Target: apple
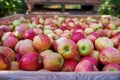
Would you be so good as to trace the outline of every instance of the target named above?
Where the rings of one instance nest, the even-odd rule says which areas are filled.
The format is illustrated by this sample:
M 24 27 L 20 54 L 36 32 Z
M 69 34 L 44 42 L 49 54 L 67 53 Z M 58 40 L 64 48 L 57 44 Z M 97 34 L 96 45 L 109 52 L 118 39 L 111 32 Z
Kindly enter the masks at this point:
M 50 54 L 45 56 L 43 60 L 43 64 L 45 69 L 52 71 L 57 71 L 61 70 L 62 67 L 64 62 L 64 59 L 60 54 L 56 53 L 54 54 Z
M 7 32 L 3 34 L 1 38 L 2 42 L 3 41 L 8 37 L 15 37 L 15 35 L 11 32 Z
M 62 42 L 67 38 L 63 37 L 62 37 L 58 38 L 58 39 L 54 41 L 53 46 L 55 51 L 58 51 L 58 45 L 62 43 L 60 42 Z
M 96 50 L 93 50 L 90 55 L 90 57 L 94 58 L 95 59 L 99 62 L 99 56 L 100 52 Z
M 98 33 L 99 37 L 104 37 L 106 35 L 105 30 L 101 29 L 98 29 L 96 32 Z
M 96 38 L 100 37 L 98 33 L 97 32 L 93 32 L 90 34 L 96 37 Z
M 69 39 L 70 39 L 72 34 L 71 31 L 67 30 L 66 30 L 64 31 L 62 32 L 64 33 L 61 33 L 60 37 L 65 37 Z
M 1 29 L 5 32 L 11 32 L 10 26 L 9 28 L 7 25 L 0 25 L 0 29 Z
M 95 47 L 97 50 L 101 50 L 108 47 L 113 47 L 114 45 L 114 44 L 111 39 L 110 39 L 107 37 L 100 37 L 96 39 L 95 42 Z
M 20 19 L 16 19 L 18 20 L 15 20 L 11 23 L 15 26 L 18 26 L 22 23 Z
M 45 51 L 40 52 L 40 54 L 44 59 L 45 56 L 50 54 L 51 53 L 56 53 L 49 49 L 47 50 L 43 50 Z
M 80 72 L 93 71 L 98 71 L 98 70 L 94 64 L 93 66 L 93 63 L 91 61 L 87 60 L 82 60 L 84 61 L 80 61 L 76 66 L 74 72 Z
M 92 23 L 88 26 L 93 29 L 94 29 L 95 32 L 97 30 L 100 29 L 100 27 L 98 23 Z
M 109 23 L 111 24 L 108 24 L 107 28 L 111 30 L 114 30 L 118 27 L 113 23 Z
M 93 44 L 89 39 L 85 38 L 86 39 L 82 39 L 77 42 L 78 50 L 78 51 L 81 56 L 85 56 L 90 55 L 90 54 L 94 49 L 94 45 Z
M 15 37 L 10 36 L 12 37 L 7 37 L 3 42 L 3 46 L 8 46 L 6 47 L 14 48 L 18 41 L 19 40 Z
M 42 29 L 38 28 L 33 28 L 33 30 L 35 33 L 35 34 L 39 35 L 37 34 L 42 34 L 43 33 Z
M 17 43 L 15 47 L 15 51 L 21 55 L 19 56 L 22 56 L 27 53 L 30 52 L 36 51 L 35 50 L 32 40 L 28 39 L 24 39 L 26 40 L 21 40 Z
M 115 36 L 110 39 L 113 41 L 114 45 L 115 49 L 116 48 L 120 45 L 119 41 L 120 43 L 120 36 L 119 38 L 120 34 L 119 36 Z
M 105 65 L 102 70 L 103 71 L 120 71 L 120 65 L 111 63 L 110 63 L 106 65 Z
M 65 59 L 73 59 L 75 57 L 77 50 L 77 46 L 74 41 L 73 41 L 70 39 L 64 39 L 64 40 L 59 43 L 61 44 L 58 44 L 58 53 L 62 55 L 64 58 Z
M 72 33 L 71 40 L 72 40 L 76 43 L 80 40 L 86 37 L 85 36 L 82 32 L 74 32 L 76 33 Z
M 15 61 L 11 61 L 13 62 L 10 62 L 9 70 L 13 70 L 11 71 L 15 70 L 19 70 L 19 62 Z
M 33 39 L 36 34 L 33 30 L 26 30 L 24 34 L 23 35 L 24 39 L 28 39 L 33 40 Z
M 66 26 L 59 26 L 59 29 L 63 30 L 63 31 L 68 29 L 68 27 Z
M 53 31 L 56 35 L 60 36 L 63 32 L 63 30 L 61 29 L 56 29 Z
M 50 39 L 47 35 L 43 34 L 38 34 L 40 35 L 36 35 L 33 40 L 33 44 L 35 48 L 36 49 L 40 51 L 42 51 L 50 48 L 51 47 L 51 43 Z
M 0 55 L 0 70 L 4 70 L 8 69 L 8 64 Z
M 27 53 L 21 57 L 19 62 L 19 66 L 21 70 L 31 71 L 35 71 L 41 69 L 42 67 L 42 59 L 40 55 L 38 53 L 34 52 L 31 52 Z
M 15 51 L 8 47 L 2 46 L 0 46 L 0 55 L 1 55 L 6 58 L 7 61 L 8 59 L 8 62 L 14 61 L 16 56 Z
M 84 24 L 86 23 L 83 24 L 79 27 L 83 30 L 84 30 L 89 27 L 88 24 Z
M 91 35 L 88 35 L 85 37 L 94 43 L 97 38 L 95 36 L 90 34 Z
M 111 63 L 120 64 L 120 51 L 113 47 L 106 47 L 108 48 L 104 48 L 100 53 L 99 58 L 102 64 L 107 64 Z
M 94 30 L 93 28 L 92 28 L 85 28 L 84 33 L 87 35 L 95 31 Z
M 84 56 L 81 60 L 81 61 L 86 60 L 91 61 L 91 63 L 97 67 L 98 65 L 98 61 L 94 58 L 87 56 L 85 58 Z
M 61 71 L 68 71 L 66 72 L 70 71 L 68 72 L 74 71 L 75 67 L 76 67 L 77 63 L 76 61 L 72 59 L 67 59 L 69 60 L 64 60 L 64 63 L 62 68 Z

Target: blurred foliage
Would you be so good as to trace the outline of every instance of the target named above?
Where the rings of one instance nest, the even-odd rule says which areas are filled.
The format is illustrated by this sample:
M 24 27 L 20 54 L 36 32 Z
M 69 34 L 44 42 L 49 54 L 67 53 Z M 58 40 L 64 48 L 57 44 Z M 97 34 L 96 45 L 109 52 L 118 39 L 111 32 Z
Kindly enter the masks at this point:
M 3 16 L 7 16 L 12 14 L 21 13 L 25 13 L 26 11 L 26 4 L 24 0 L 0 0 L 0 15 Z
M 110 15 L 120 18 L 120 0 L 102 0 L 101 4 L 100 5 L 98 10 L 98 14 L 103 14 Z

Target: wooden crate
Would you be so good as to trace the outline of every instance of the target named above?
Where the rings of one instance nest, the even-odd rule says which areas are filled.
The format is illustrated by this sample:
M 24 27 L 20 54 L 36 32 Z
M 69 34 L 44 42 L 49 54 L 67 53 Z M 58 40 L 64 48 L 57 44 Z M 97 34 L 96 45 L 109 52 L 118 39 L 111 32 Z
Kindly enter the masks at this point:
M 98 6 L 101 2 L 101 0 L 26 0 L 26 1 L 28 8 L 27 13 L 26 11 L 27 14 L 31 12 L 36 12 L 34 11 L 39 12 L 41 12 L 36 10 L 35 9 L 34 5 L 37 4 L 43 5 L 46 4 L 61 4 L 62 6 L 62 12 L 65 12 L 66 11 L 65 6 L 65 4 L 81 4 L 82 6 L 87 5 L 89 5 L 93 7 L 93 10 L 92 8 L 91 12 L 96 13 L 97 13 Z M 59 12 L 61 12 L 60 10 Z M 84 12 L 85 12 L 85 11 L 84 10 Z
M 0 71 L 0 80 L 120 80 L 120 71 L 112 72 L 104 72 L 106 71 L 102 72 L 101 71 L 97 72 L 51 72 L 35 71 L 22 71 L 18 70 L 20 71 Z M 28 15 L 20 14 L 15 14 L 17 15 L 13 15 L 6 17 L 0 18 L 0 25 L 5 24 L 11 24 L 11 20 L 12 21 L 21 17 L 22 16 L 26 18 L 29 18 L 33 16 L 37 16 L 39 15 L 32 14 Z M 85 18 L 89 16 L 93 17 L 94 18 L 99 20 L 100 18 L 100 16 L 96 15 L 59 15 L 61 16 L 70 17 Z M 120 19 L 114 17 L 110 17 L 115 21 L 120 21 Z M 47 17 L 53 17 L 53 15 L 42 15 L 40 16 Z M 8 23 L 4 21 L 8 21 L 10 23 Z

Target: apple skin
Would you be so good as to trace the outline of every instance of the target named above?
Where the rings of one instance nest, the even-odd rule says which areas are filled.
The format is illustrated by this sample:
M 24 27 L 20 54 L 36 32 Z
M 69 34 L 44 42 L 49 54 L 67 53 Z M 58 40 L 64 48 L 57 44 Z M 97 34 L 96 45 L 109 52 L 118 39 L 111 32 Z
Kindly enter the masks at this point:
M 81 60 L 81 61 L 86 60 L 91 61 L 92 64 L 93 62 L 93 66 L 94 64 L 97 68 L 98 64 L 98 61 L 95 59 L 91 57 L 87 56 L 85 58 L 84 56 Z
M 93 28 L 92 28 L 85 28 L 84 33 L 87 35 L 95 31 L 94 30 Z
M 6 62 L 0 55 L 0 70 L 7 70 L 8 68 L 8 62 Z
M 3 46 L 8 46 L 6 47 L 14 48 L 18 41 L 19 40 L 15 37 L 7 37 L 3 42 Z
M 33 43 L 36 50 L 42 51 L 50 48 L 51 46 L 51 40 L 50 39 L 47 35 L 41 34 L 37 35 L 36 35 L 33 40 Z
M 113 47 L 108 47 L 104 49 L 100 52 L 99 58 L 102 64 L 106 64 L 111 63 L 120 64 L 120 51 Z
M 64 58 L 59 54 L 57 53 L 53 53 L 55 54 L 50 54 L 45 56 L 43 60 L 43 64 L 45 69 L 52 71 L 57 71 L 61 70 L 62 67 L 64 62 Z
M 77 42 L 78 50 L 78 51 L 81 56 L 85 56 L 90 55 L 90 53 L 94 50 L 94 46 L 92 42 L 88 39 L 84 38 L 86 39 L 82 39 Z
M 58 38 L 58 39 L 54 41 L 53 46 L 55 51 L 58 51 L 58 45 L 62 43 L 60 42 L 62 42 L 67 38 L 63 37 L 62 37 Z
M 105 65 L 102 70 L 103 71 L 120 71 L 120 65 L 111 63 L 110 63 L 106 65 Z
M 98 71 L 98 70 L 94 64 L 93 66 L 93 63 L 91 61 L 87 60 L 82 60 L 84 61 L 80 61 L 76 66 L 74 72 L 82 72 L 91 71 L 89 72 L 94 71 Z
M 24 39 L 28 39 L 33 40 L 33 39 L 36 34 L 33 30 L 26 30 L 24 34 L 23 35 Z
M 8 37 L 15 37 L 15 35 L 11 32 L 7 32 L 3 34 L 1 38 L 2 42 L 3 41 Z
M 100 52 L 96 50 L 93 50 L 90 55 L 90 57 L 94 58 L 95 59 L 99 62 L 99 56 Z
M 95 36 L 90 34 L 91 35 L 88 35 L 85 37 L 94 43 L 97 38 Z
M 30 52 L 28 53 L 27 53 L 21 57 L 19 62 L 19 66 L 21 70 L 31 71 L 35 71 L 41 69 L 42 67 L 42 58 L 38 53 L 34 52 Z
M 3 46 L 0 46 L 0 55 L 4 56 L 4 59 L 5 57 L 8 61 L 9 62 L 14 61 L 16 56 L 15 52 L 13 52 L 15 51 L 11 49 L 11 48 Z
M 67 30 L 63 31 L 63 33 L 61 33 L 60 37 L 64 37 L 70 39 L 72 34 L 71 31 Z
M 104 37 L 106 35 L 105 30 L 101 29 L 98 29 L 96 32 L 98 33 L 99 37 Z
M 58 44 L 58 53 L 62 55 L 64 58 L 65 59 L 73 59 L 76 55 L 77 50 L 77 46 L 74 41 L 73 41 L 70 39 L 63 39 L 65 40 L 60 42 L 62 43 Z
M 115 49 L 116 47 L 117 49 L 120 44 L 119 41 L 120 43 L 120 36 L 119 38 L 120 34 L 117 35 L 111 38 L 112 42 L 113 41 Z
M 34 46 L 32 40 L 28 39 L 24 39 L 26 40 L 21 40 L 17 43 L 15 47 L 15 51 L 21 55 L 19 56 L 22 56 L 27 53 L 30 52 L 31 52 L 35 51 Z
M 95 48 L 100 51 L 101 50 L 108 47 L 113 47 L 114 45 L 115 44 L 111 41 L 113 40 L 111 40 L 107 37 L 100 37 L 96 39 L 95 42 Z M 106 43 L 107 43 L 107 44 L 106 45 Z
M 3 31 L 4 32 L 11 32 L 10 26 L 9 28 L 7 25 L 0 25 L 0 27 Z
M 75 67 L 76 67 L 77 63 L 76 61 L 72 59 L 67 59 L 69 60 L 64 60 L 64 63 L 62 68 L 61 71 L 70 72 L 74 71 Z
M 72 33 L 71 40 L 72 40 L 76 43 L 80 40 L 86 37 L 85 36 L 82 32 L 74 32 L 76 33 Z
M 11 61 L 13 62 L 10 62 L 10 65 L 9 70 L 13 70 L 11 71 L 15 70 L 19 70 L 19 62 L 15 61 Z

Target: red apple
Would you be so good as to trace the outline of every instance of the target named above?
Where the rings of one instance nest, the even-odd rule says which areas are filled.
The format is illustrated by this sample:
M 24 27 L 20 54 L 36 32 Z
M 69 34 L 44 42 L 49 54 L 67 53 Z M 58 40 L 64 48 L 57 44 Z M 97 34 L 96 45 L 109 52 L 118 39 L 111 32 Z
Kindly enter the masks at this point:
M 81 61 L 86 60 L 91 61 L 92 64 L 93 62 L 93 66 L 94 64 L 97 68 L 98 64 L 98 61 L 94 58 L 87 56 L 85 58 L 84 56 L 81 60 Z
M 120 64 L 120 50 L 119 52 L 116 48 L 112 47 L 108 47 L 104 49 L 100 52 L 99 58 L 102 64 L 106 64 L 111 63 Z
M 3 42 L 3 46 L 8 46 L 6 47 L 14 48 L 18 41 L 19 40 L 15 37 L 7 37 Z
M 113 47 L 114 45 L 115 44 L 111 41 L 113 40 L 111 40 L 107 37 L 100 37 L 96 39 L 95 42 L 95 47 L 97 50 L 101 50 L 108 47 Z
M 63 33 L 62 29 L 56 29 L 55 28 L 54 33 L 59 36 Z
M 1 29 L 5 32 L 11 32 L 10 26 L 9 28 L 7 25 L 0 25 L 0 29 Z
M 2 42 L 3 41 L 8 37 L 15 37 L 15 35 L 11 32 L 7 32 L 3 34 L 1 38 Z
M 61 69 L 63 65 L 64 61 L 63 57 L 59 54 L 57 53 L 53 53 L 55 54 L 50 54 L 45 56 L 43 60 L 43 64 L 45 69 L 52 71 L 57 71 L 61 70 Z
M 27 53 L 30 52 L 31 52 L 35 51 L 34 46 L 32 40 L 26 39 L 25 40 L 21 40 L 17 43 L 15 47 L 15 51 L 21 55 L 19 56 L 22 56 Z
M 58 53 L 62 55 L 64 58 L 65 59 L 73 59 L 75 57 L 77 50 L 77 46 L 74 41 L 73 41 L 70 39 L 64 39 L 63 42 L 62 40 L 60 44 L 58 44 Z
M 106 35 L 105 30 L 101 29 L 99 29 L 96 31 L 100 37 L 104 37 Z
M 33 28 L 33 31 L 37 34 L 42 34 L 43 33 L 42 29 L 38 28 Z
M 27 53 L 21 57 L 19 62 L 19 66 L 21 70 L 31 71 L 35 71 L 41 69 L 42 67 L 42 59 L 40 55 L 38 53 L 34 52 L 31 52 Z
M 102 70 L 103 71 L 120 71 L 120 65 L 111 63 L 110 63 L 106 65 L 105 65 Z
M 3 46 L 0 46 L 0 55 L 1 55 L 5 58 L 10 62 L 15 60 L 16 55 L 14 51 L 14 50 L 11 49 L 11 48 Z
M 46 35 L 42 34 L 38 34 L 40 35 L 36 35 L 33 40 L 33 42 L 35 49 L 42 51 L 50 48 L 51 44 L 50 38 Z
M 85 36 L 82 32 L 75 32 L 77 33 L 73 33 L 71 37 L 72 40 L 76 43 L 80 40 L 86 37 Z
M 74 72 L 80 72 L 93 71 L 98 71 L 98 70 L 95 65 L 94 66 L 92 62 L 87 60 L 84 60 L 80 62 L 76 65 Z
M 76 61 L 72 59 L 67 59 L 69 60 L 64 60 L 64 63 L 62 68 L 61 71 L 68 71 L 66 72 L 71 71 L 69 72 L 74 71 L 75 68 L 77 64 L 77 62 Z
M 85 56 L 90 55 L 90 53 L 94 50 L 94 46 L 92 42 L 88 39 L 82 39 L 77 42 L 78 50 L 78 51 L 81 56 Z
M 30 39 L 33 40 L 33 39 L 36 34 L 33 30 L 26 30 L 23 36 L 25 40 L 26 39 Z

